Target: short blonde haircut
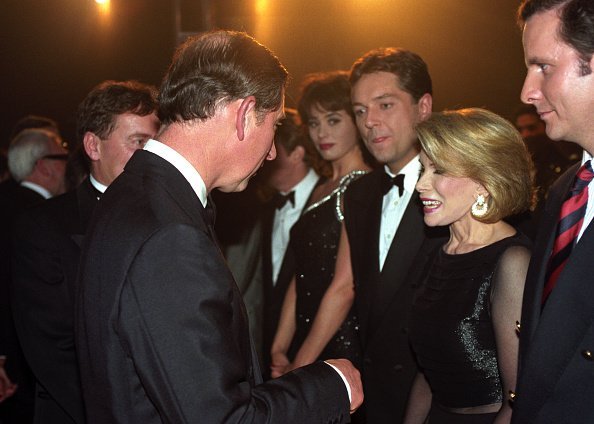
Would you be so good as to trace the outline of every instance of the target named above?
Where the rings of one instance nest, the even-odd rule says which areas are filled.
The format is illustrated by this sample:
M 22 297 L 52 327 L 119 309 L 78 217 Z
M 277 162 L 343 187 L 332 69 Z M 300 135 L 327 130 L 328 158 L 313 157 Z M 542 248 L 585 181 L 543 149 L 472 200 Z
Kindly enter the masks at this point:
M 422 148 L 432 162 L 446 174 L 455 177 L 467 177 L 483 185 L 489 194 L 487 201 L 489 211 L 483 216 L 476 219 L 486 223 L 494 223 L 508 216 L 523 212 L 531 206 L 534 192 L 532 178 L 534 174 L 532 160 L 519 133 L 511 123 L 499 116 L 487 110 L 475 108 L 469 108 L 432 114 L 430 118 L 418 124 L 416 129 Z

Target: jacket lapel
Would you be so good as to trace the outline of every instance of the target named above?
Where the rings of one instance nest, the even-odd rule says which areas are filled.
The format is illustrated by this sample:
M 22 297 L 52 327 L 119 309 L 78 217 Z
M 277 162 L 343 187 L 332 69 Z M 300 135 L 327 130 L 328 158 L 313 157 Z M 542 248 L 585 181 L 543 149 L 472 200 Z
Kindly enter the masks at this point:
M 540 220 L 540 229 L 535 242 L 524 291 L 528 295 L 524 297 L 522 313 L 520 348 L 520 352 L 525 352 L 525 346 L 530 346 L 532 338 L 537 328 L 541 314 L 541 299 L 544 286 L 548 260 L 551 253 L 556 235 L 556 228 L 561 206 L 573 180 L 577 167 L 572 167 L 557 183 L 554 190 L 550 191 L 549 198 Z
M 525 295 L 523 308 L 520 346 L 521 358 L 520 378 L 523 387 L 539 387 L 539 390 L 521 393 L 520 397 L 529 396 L 533 401 L 524 405 L 531 405 L 537 411 L 553 391 L 565 368 L 575 354 L 584 335 L 594 322 L 594 311 L 588 303 L 594 296 L 594 287 L 591 274 L 591 262 L 594 255 L 594 227 L 591 223 L 574 249 L 541 313 L 541 300 L 548 259 L 554 244 L 557 220 L 561 206 L 572 183 L 579 163 L 562 176 L 551 192 L 536 242 L 536 248 L 531 262 L 525 289 Z
M 384 315 L 388 307 L 408 277 L 408 271 L 424 239 L 424 225 L 418 201 L 419 194 L 415 192 L 411 198 L 399 225 L 387 255 L 374 296 L 373 307 L 370 318 L 370 325 L 374 328 L 379 328 L 379 322 Z
M 368 261 L 361 263 L 360 267 L 369 278 L 364 281 L 355 281 L 358 317 L 361 323 L 361 336 L 363 341 L 367 341 L 368 335 L 366 331 L 369 327 L 368 323 L 374 300 L 380 278 L 379 267 L 379 242 L 381 222 L 383 195 L 380 189 L 380 179 L 384 170 L 376 170 L 372 175 L 373 179 L 368 186 L 369 190 L 365 192 L 365 196 L 358 198 L 353 198 L 352 207 L 362 211 L 353 216 L 360 217 L 361 221 L 355 223 L 361 238 L 350 242 L 364 246 L 368 254 L 362 255 L 361 260 Z

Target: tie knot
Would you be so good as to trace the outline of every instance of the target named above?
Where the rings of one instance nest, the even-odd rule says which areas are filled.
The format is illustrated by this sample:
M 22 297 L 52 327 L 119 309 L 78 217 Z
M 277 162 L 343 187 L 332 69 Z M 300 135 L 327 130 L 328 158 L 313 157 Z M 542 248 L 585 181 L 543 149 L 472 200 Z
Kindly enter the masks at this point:
M 397 186 L 399 190 L 399 195 L 402 196 L 404 191 L 404 174 L 399 174 L 394 177 L 392 177 L 386 173 L 384 173 L 382 183 L 382 191 L 384 195 L 388 193 L 392 188 L 392 187 Z
M 573 187 L 572 192 L 580 192 L 586 187 L 587 187 L 594 177 L 594 173 L 592 169 L 591 161 L 589 160 L 577 171 L 575 182 Z
M 282 209 L 286 204 L 286 203 L 290 201 L 292 206 L 294 206 L 295 204 L 294 196 L 295 198 L 295 193 L 296 192 L 292 191 L 286 194 L 278 193 L 277 194 L 274 199 L 274 204 L 277 210 L 278 209 Z

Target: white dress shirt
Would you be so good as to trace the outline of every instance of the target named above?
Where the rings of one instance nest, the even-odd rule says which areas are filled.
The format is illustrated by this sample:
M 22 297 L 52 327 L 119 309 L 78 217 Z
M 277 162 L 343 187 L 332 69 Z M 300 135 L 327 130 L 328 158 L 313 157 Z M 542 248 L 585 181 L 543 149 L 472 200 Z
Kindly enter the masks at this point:
M 21 181 L 20 185 L 34 191 L 40 195 L 45 199 L 48 199 L 52 197 L 51 193 L 48 190 L 41 186 L 37 184 L 33 183 L 29 181 Z
M 394 186 L 383 198 L 381 221 L 379 243 L 379 269 L 382 270 L 390 247 L 401 220 L 413 194 L 418 180 L 421 167 L 418 154 L 407 164 L 402 168 L 399 174 L 404 174 L 404 190 L 402 196 L 400 196 L 398 187 Z M 384 167 L 385 172 L 391 177 L 395 177 L 386 164 Z
M 285 255 L 289 240 L 291 228 L 299 218 L 304 207 L 319 177 L 312 168 L 306 176 L 288 192 L 294 191 L 294 196 L 295 204 L 288 202 L 280 209 L 275 211 L 272 230 L 271 241 L 272 277 L 273 285 L 276 285 L 277 278 Z
M 99 192 L 101 193 L 105 193 L 107 186 L 99 182 L 94 178 L 92 174 L 89 175 L 90 181 L 90 182 L 95 189 Z

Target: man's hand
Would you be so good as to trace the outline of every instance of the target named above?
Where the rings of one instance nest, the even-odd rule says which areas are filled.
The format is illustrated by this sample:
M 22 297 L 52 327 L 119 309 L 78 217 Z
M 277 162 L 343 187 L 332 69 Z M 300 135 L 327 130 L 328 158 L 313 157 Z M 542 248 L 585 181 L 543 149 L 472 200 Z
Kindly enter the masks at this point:
M 18 386 L 12 382 L 6 373 L 5 368 L 4 370 L 5 357 L 0 357 L 0 402 L 4 401 L 14 394 Z
M 345 359 L 333 359 L 324 361 L 340 370 L 340 371 L 346 379 L 351 389 L 351 395 L 350 414 L 354 413 L 362 403 L 364 397 L 361 379 L 359 371 L 353 365 L 349 360 Z

